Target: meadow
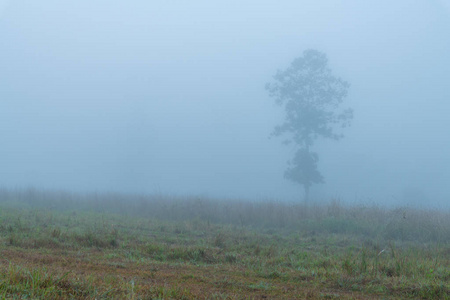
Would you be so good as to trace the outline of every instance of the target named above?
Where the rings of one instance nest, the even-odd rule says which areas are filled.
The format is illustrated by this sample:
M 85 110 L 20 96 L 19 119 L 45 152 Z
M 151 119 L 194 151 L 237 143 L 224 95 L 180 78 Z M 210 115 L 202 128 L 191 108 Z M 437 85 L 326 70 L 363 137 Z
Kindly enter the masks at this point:
M 0 299 L 450 299 L 450 211 L 422 210 L 406 207 L 392 209 L 373 205 L 348 206 L 335 201 L 320 205 L 271 201 L 220 200 L 197 197 L 174 197 L 157 195 L 83 194 L 31 189 L 1 189 L 0 194 Z

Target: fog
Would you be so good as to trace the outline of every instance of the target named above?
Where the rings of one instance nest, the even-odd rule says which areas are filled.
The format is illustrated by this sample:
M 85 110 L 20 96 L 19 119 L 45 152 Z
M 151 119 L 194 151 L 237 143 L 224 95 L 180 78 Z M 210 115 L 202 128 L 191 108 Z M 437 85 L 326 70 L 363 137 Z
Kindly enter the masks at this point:
M 283 120 L 283 112 L 263 87 L 279 69 L 284 69 L 307 49 L 316 49 L 327 54 L 332 72 L 352 84 L 344 106 L 354 108 L 354 119 L 341 141 L 319 140 L 314 149 L 320 156 L 319 169 L 325 178 L 325 184 L 313 186 L 311 193 L 316 202 L 337 198 L 349 203 L 366 202 L 401 205 L 448 205 L 450 197 L 450 117 L 450 0 L 410 1 L 293 1 L 116 1 L 2 0 L 0 7 L 0 185 L 4 187 L 32 187 L 81 191 L 114 191 L 130 193 L 158 193 L 172 195 L 197 195 L 221 198 L 301 200 L 302 187 L 284 180 L 283 173 L 294 151 L 292 146 L 284 146 L 279 138 L 269 138 L 273 128 Z

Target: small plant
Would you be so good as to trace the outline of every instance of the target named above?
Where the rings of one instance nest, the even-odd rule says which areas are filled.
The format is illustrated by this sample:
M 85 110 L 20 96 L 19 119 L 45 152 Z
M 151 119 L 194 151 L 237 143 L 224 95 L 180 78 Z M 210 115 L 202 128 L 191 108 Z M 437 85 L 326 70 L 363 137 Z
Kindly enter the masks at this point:
M 269 290 L 271 288 L 270 284 L 266 283 L 267 282 L 260 281 L 259 283 L 255 284 L 250 284 L 249 287 L 250 289 L 259 290 Z
M 219 248 L 225 248 L 226 244 L 226 238 L 224 234 L 222 233 L 218 233 L 214 238 L 213 245 Z
M 236 255 L 231 253 L 227 253 L 225 256 L 225 261 L 228 263 L 233 264 L 237 262 L 237 257 Z
M 353 275 L 354 269 L 352 259 L 350 256 L 346 256 L 348 257 L 345 257 L 342 263 L 342 268 L 346 273 L 348 275 Z
M 51 237 L 55 238 L 59 238 L 61 235 L 61 229 L 58 227 L 57 227 L 53 229 L 51 233 Z
M 367 265 L 366 250 L 364 247 L 361 251 L 361 256 L 360 269 L 360 273 L 364 274 L 365 273 L 367 272 Z

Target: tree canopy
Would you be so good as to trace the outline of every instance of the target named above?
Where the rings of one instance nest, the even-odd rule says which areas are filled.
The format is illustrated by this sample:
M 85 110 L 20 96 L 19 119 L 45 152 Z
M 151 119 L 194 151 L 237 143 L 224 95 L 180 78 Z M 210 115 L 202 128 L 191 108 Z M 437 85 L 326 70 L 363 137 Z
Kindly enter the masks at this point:
M 305 51 L 301 57 L 296 58 L 286 70 L 277 72 L 273 82 L 267 84 L 266 88 L 271 96 L 275 99 L 276 103 L 283 107 L 285 111 L 285 118 L 283 123 L 275 127 L 273 136 L 284 136 L 286 144 L 294 144 L 297 150 L 295 156 L 290 162 L 290 166 L 285 173 L 285 177 L 304 186 L 306 200 L 308 197 L 310 185 L 324 182 L 323 177 L 317 169 L 318 155 L 310 150 L 316 140 L 320 138 L 339 140 L 344 136 L 338 129 L 349 126 L 353 116 L 353 111 L 349 109 L 340 110 L 340 106 L 348 93 L 349 83 L 340 78 L 333 75 L 331 70 L 328 66 L 327 54 L 311 49 Z

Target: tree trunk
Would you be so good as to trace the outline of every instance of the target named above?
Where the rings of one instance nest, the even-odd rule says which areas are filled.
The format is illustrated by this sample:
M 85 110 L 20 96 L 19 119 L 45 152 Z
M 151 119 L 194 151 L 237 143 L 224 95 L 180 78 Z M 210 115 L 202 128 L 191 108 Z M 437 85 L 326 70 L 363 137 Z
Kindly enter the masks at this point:
M 305 205 L 308 205 L 309 203 L 309 192 L 310 186 L 308 185 L 304 185 L 304 199 Z
M 304 186 L 304 201 L 306 206 L 310 205 L 309 204 L 309 197 L 310 185 L 308 181 Z M 309 145 L 310 144 L 306 143 L 306 147 L 305 148 L 309 156 L 310 149 L 309 151 Z

